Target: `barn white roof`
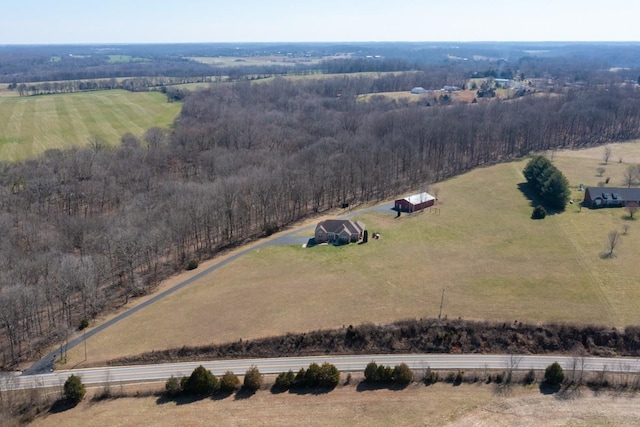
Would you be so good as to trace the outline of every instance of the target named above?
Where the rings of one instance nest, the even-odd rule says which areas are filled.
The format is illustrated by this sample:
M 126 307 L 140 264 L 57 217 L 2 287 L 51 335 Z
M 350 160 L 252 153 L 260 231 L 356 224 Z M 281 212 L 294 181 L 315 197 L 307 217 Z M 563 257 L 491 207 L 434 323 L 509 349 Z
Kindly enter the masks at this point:
M 422 193 L 416 194 L 403 198 L 406 200 L 410 203 L 414 205 L 415 205 L 426 202 L 431 200 L 435 200 L 435 197 L 425 192 Z

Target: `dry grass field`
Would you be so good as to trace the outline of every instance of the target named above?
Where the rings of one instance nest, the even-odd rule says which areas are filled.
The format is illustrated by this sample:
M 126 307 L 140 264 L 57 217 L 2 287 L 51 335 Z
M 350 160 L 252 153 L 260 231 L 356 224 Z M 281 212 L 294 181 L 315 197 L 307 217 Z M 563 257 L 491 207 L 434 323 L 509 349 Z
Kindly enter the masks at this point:
M 563 400 L 551 395 L 543 395 L 536 388 L 528 389 L 517 386 L 508 394 L 496 394 L 493 387 L 485 385 L 464 385 L 457 387 L 441 383 L 428 387 L 415 383 L 403 390 L 395 391 L 386 390 L 358 391 L 354 385 L 340 386 L 330 393 L 301 395 L 286 393 L 276 395 L 264 390 L 246 399 L 237 399 L 233 396 L 220 400 L 205 399 L 184 404 L 175 402 L 159 403 L 156 397 L 127 398 L 97 402 L 83 402 L 76 408 L 60 413 L 48 415 L 35 420 L 34 426 L 133 426 L 143 425 L 166 426 L 197 426 L 220 425 L 249 426 L 417 426 L 468 426 L 480 427 L 513 426 L 640 426 L 640 408 L 635 395 L 596 395 L 587 390 L 577 399 Z
M 8 88 L 8 84 L 6 83 L 0 83 L 0 97 L 17 97 L 18 95 L 17 91 L 9 90 Z
M 0 141 L 0 160 L 12 161 L 28 158 L 42 153 L 48 149 L 87 145 L 90 135 L 97 135 L 114 144 L 118 143 L 122 135 L 127 132 L 140 136 L 151 126 L 166 127 L 173 123 L 181 108 L 181 103 L 167 103 L 165 95 L 154 92 L 133 93 L 121 90 L 104 91 L 24 97 L 0 96 Z
M 241 66 L 266 66 L 270 65 L 287 66 L 293 66 L 297 64 L 304 64 L 306 65 L 319 63 L 324 58 L 318 57 L 290 57 L 286 55 L 269 55 L 271 56 L 225 57 L 193 57 L 187 58 L 195 61 L 211 65 L 224 67 Z M 344 58 L 348 58 L 348 56 L 344 56 Z
M 425 212 L 395 218 L 394 213 L 372 212 L 359 217 L 371 232 L 379 232 L 382 237 L 365 245 L 323 246 L 307 249 L 296 246 L 271 247 L 255 251 L 88 340 L 88 361 L 83 363 L 83 349 L 72 349 L 68 366 L 102 363 L 114 357 L 173 347 L 224 342 L 368 322 L 383 323 L 400 319 L 438 316 L 441 293 L 445 290 L 443 316 L 504 321 L 593 323 L 617 326 L 640 323 L 636 262 L 640 253 L 640 224 L 627 220 L 623 209 L 588 210 L 571 203 L 564 213 L 552 215 L 541 221 L 530 220 L 532 207 L 519 188 L 526 160 L 476 170 L 438 184 L 440 214 Z M 574 200 L 583 198 L 577 184 L 594 185 L 603 178 L 595 176 L 604 150 L 600 147 L 589 150 L 554 152 L 554 163 L 565 173 L 574 189 Z M 613 186 L 621 181 L 624 169 L 631 162 L 640 162 L 640 143 L 611 144 L 614 162 L 604 166 Z M 607 248 L 609 231 L 622 229 L 629 224 L 628 234 L 622 236 L 615 258 L 604 259 L 600 256 Z M 213 259 L 200 268 L 218 261 Z

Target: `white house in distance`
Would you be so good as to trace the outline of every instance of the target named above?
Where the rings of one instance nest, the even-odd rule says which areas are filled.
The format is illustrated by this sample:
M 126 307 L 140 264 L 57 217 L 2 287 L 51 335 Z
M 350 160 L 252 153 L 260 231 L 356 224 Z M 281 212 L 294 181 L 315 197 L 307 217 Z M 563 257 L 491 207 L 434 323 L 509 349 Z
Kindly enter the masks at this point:
M 413 212 L 422 210 L 427 207 L 433 206 L 435 202 L 435 197 L 431 195 L 426 192 L 415 194 L 404 198 L 395 200 L 394 205 L 394 209 L 400 212 Z

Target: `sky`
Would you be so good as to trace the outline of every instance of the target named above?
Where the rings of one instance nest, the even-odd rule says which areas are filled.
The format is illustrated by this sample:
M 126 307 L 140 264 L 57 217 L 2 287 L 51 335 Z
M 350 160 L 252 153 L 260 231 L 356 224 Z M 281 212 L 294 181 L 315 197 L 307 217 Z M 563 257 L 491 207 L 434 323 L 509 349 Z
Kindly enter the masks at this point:
M 7 2 L 0 8 L 3 18 L 0 27 L 0 44 L 184 43 L 189 42 L 268 42 L 357 41 L 640 41 L 640 0 L 536 0 L 532 1 L 506 0 L 481 1 L 477 0 L 322 0 L 183 0 L 179 1 L 141 0 L 21 0 Z

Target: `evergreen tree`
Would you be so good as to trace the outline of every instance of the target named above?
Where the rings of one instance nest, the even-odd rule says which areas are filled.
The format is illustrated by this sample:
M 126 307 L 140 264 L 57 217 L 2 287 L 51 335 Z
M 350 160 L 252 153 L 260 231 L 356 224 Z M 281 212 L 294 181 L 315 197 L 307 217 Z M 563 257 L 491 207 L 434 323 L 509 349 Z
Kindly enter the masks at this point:
M 294 384 L 295 380 L 295 374 L 290 370 L 287 372 L 281 372 L 278 376 L 275 381 L 275 386 L 283 390 L 288 390 Z
M 187 380 L 184 389 L 185 392 L 189 394 L 202 395 L 207 395 L 213 393 L 218 387 L 218 381 L 212 373 L 201 365 L 199 367 L 195 368 L 191 375 Z
M 373 361 L 368 363 L 364 371 L 365 381 L 373 383 L 378 381 L 378 365 Z
M 232 392 L 236 390 L 240 385 L 240 381 L 236 375 L 232 371 L 227 371 L 220 380 L 220 390 L 224 392 Z
M 564 210 L 565 207 L 570 198 L 570 193 L 569 184 L 565 176 L 560 171 L 556 169 L 546 180 L 542 188 L 541 195 L 544 202 L 548 207 L 559 210 Z
M 528 162 L 523 171 L 523 173 L 531 190 L 538 196 L 546 207 L 558 210 L 563 210 L 570 198 L 571 193 L 567 179 L 549 160 L 542 156 L 535 156 Z
M 340 374 L 337 368 L 332 364 L 324 362 L 320 367 L 318 382 L 319 387 L 334 388 L 339 384 Z
M 180 392 L 181 390 L 181 386 L 180 381 L 177 377 L 172 376 L 166 381 L 165 386 L 165 392 L 166 396 L 171 397 L 177 396 Z
M 76 404 L 80 402 L 84 397 L 86 393 L 86 387 L 82 382 L 80 377 L 74 375 L 70 375 L 64 384 L 63 389 L 63 395 L 64 399 L 72 403 Z
M 243 387 L 247 390 L 254 392 L 260 389 L 262 382 L 262 376 L 260 372 L 257 367 L 253 366 L 248 370 L 246 371 L 244 379 Z
M 564 375 L 562 367 L 556 362 L 554 362 L 546 368 L 544 378 L 545 383 L 549 386 L 555 387 L 560 385 L 564 380 Z
M 403 363 L 402 364 L 395 366 L 393 373 L 393 380 L 397 385 L 405 386 L 409 384 L 413 379 L 413 371 L 409 368 L 407 364 Z

